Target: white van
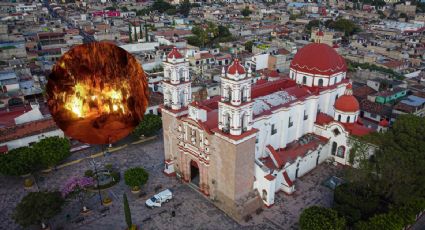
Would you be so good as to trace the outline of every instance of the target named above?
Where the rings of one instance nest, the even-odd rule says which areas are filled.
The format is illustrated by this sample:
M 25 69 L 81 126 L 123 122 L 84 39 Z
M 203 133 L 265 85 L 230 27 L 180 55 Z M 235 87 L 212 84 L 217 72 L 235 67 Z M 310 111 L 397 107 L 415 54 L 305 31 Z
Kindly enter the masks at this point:
M 146 200 L 145 205 L 150 208 L 157 207 L 161 207 L 162 203 L 167 202 L 173 198 L 172 191 L 169 189 L 167 189 L 157 194 L 150 198 L 151 199 Z

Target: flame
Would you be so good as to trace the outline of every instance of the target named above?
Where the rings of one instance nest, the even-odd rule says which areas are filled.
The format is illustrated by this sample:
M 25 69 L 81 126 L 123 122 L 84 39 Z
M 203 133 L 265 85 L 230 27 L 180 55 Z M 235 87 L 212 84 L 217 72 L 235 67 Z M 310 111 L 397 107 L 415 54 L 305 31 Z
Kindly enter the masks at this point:
M 72 89 L 70 93 L 65 91 L 58 94 L 58 98 L 61 98 L 63 100 L 64 108 L 71 112 L 79 118 L 83 118 L 94 112 L 99 114 L 106 113 L 112 113 L 125 114 L 128 108 L 127 107 L 125 101 L 129 98 L 129 94 L 126 93 L 129 89 L 128 83 L 122 82 L 121 88 L 115 88 L 107 84 L 103 87 L 103 91 L 100 87 L 93 87 L 86 83 L 82 82 L 78 82 Z M 127 94 L 124 98 L 123 94 Z
M 95 42 L 74 47 L 62 56 L 52 70 L 46 89 L 49 109 L 58 126 L 64 131 L 66 135 L 86 143 L 97 144 L 111 143 L 124 137 L 130 133 L 143 117 L 148 103 L 148 88 L 145 73 L 135 58 L 124 50 L 112 44 L 100 42 Z

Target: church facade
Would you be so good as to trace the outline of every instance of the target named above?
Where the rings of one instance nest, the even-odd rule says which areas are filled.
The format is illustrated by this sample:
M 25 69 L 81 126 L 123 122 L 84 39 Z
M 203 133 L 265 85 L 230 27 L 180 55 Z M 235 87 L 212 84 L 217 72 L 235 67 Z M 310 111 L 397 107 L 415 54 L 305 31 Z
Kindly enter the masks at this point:
M 296 191 L 295 181 L 324 161 L 329 159 L 343 165 L 350 165 L 349 142 L 350 136 L 362 136 L 372 131 L 368 128 L 364 127 L 359 118 L 359 104 L 352 94 L 352 87 L 346 75 L 347 67 L 344 59 L 332 48 L 326 44 L 312 43 L 300 49 L 291 61 L 289 77 L 271 81 L 261 80 L 253 84 L 251 69 L 246 70 L 236 58 L 231 65 L 222 70 L 220 95 L 201 102 L 191 100 L 191 86 L 187 59 L 174 48 L 164 59 L 164 80 L 163 84 L 164 100 L 162 111 L 165 158 L 164 173 L 181 179 L 196 186 L 220 208 L 235 219 L 241 219 L 263 205 L 272 206 L 276 192 L 282 191 L 290 195 Z

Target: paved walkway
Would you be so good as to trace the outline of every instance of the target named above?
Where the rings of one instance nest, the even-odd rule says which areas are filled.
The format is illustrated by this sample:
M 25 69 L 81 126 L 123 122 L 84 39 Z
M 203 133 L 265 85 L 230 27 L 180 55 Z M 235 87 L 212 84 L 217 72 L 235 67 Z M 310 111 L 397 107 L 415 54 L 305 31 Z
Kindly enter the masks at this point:
M 115 186 L 102 192 L 102 196 L 110 196 L 113 202 L 108 210 L 102 210 L 97 193 L 91 193 L 86 205 L 93 211 L 80 222 L 75 221 L 82 217 L 79 212 L 81 205 L 75 201 L 67 203 L 62 212 L 50 222 L 54 229 L 126 229 L 122 201 L 122 196 L 124 192 L 128 195 L 134 223 L 142 225 L 143 229 L 293 229 L 297 228 L 297 222 L 300 211 L 305 207 L 315 204 L 329 206 L 332 199 L 332 191 L 320 185 L 321 182 L 337 170 L 332 166 L 321 166 L 296 182 L 298 192 L 292 196 L 287 196 L 281 193 L 277 195 L 275 206 L 269 209 L 265 208 L 261 215 L 254 214 L 251 221 L 241 226 L 217 208 L 200 194 L 188 186 L 180 183 L 174 178 L 167 177 L 162 173 L 164 157 L 162 135 L 156 139 L 142 144 L 129 144 L 124 148 L 119 148 L 109 155 L 105 156 L 97 156 L 97 161 L 103 164 L 111 164 L 120 169 L 121 175 L 127 168 L 139 166 L 144 167 L 150 174 L 148 182 L 142 189 L 145 194 L 140 197 L 131 193 L 129 188 L 125 185 L 123 180 Z M 20 229 L 11 218 L 11 214 L 15 206 L 27 192 L 23 188 L 23 178 L 0 177 L 0 220 L 7 229 Z M 37 176 L 37 180 L 40 190 L 50 190 L 59 189 L 69 177 L 84 175 L 85 171 L 92 168 L 87 160 L 82 160 L 72 164 L 68 164 L 55 171 Z M 149 209 L 144 206 L 145 199 L 166 188 L 174 189 L 174 199 L 160 208 Z M 174 209 L 175 217 L 170 214 Z

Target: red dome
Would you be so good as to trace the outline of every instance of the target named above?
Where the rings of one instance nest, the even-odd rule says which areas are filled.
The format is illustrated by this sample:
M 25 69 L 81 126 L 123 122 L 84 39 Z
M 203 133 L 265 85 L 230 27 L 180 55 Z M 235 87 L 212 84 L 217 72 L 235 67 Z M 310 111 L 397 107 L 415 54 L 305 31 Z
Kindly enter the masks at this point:
M 346 90 L 343 96 L 340 97 L 335 101 L 334 108 L 337 110 L 345 112 L 356 112 L 360 110 L 360 106 L 358 101 L 352 94 L 352 87 L 351 83 L 347 85 Z
M 179 59 L 183 58 L 183 55 L 178 51 L 176 47 L 173 47 L 172 51 L 166 56 L 169 58 L 173 58 L 173 57 L 177 59 Z
M 226 73 L 231 74 L 236 74 L 236 72 L 239 74 L 245 74 L 245 70 L 243 66 L 240 64 L 238 59 L 235 59 L 233 63 L 228 67 L 228 72 Z
M 343 57 L 338 54 L 333 48 L 326 44 L 320 43 L 312 43 L 305 46 L 298 51 L 291 62 L 290 67 L 295 70 L 312 74 L 330 75 L 341 72 L 347 72 L 347 66 L 345 61 Z

